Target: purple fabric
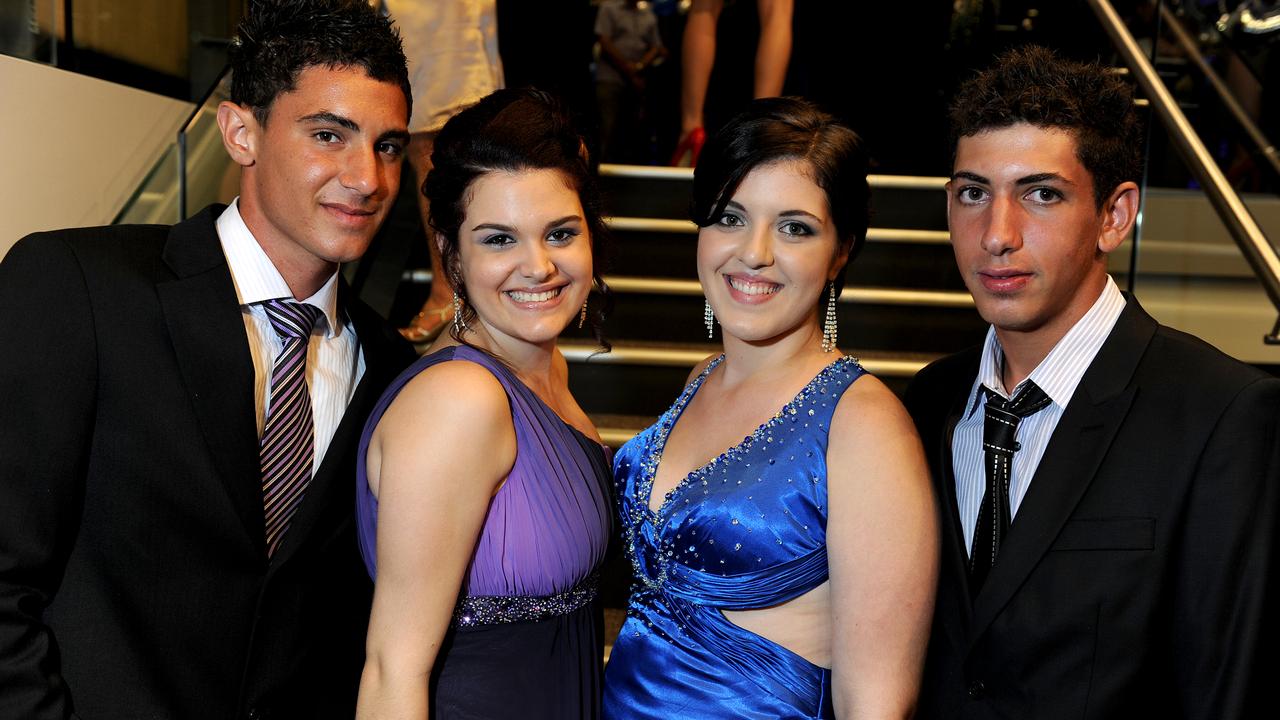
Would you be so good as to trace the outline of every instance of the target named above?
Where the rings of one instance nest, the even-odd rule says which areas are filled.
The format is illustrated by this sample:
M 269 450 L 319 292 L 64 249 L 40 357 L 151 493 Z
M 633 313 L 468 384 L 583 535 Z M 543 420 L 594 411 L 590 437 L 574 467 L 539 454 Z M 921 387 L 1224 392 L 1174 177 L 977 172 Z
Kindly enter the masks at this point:
M 376 578 L 376 526 L 378 505 L 369 488 L 364 460 L 372 431 L 400 390 L 417 374 L 438 363 L 451 360 L 470 361 L 485 367 L 499 380 L 508 394 L 517 438 L 517 458 L 510 474 L 491 502 L 468 572 L 464 594 L 475 596 L 546 596 L 566 591 L 585 579 L 602 561 L 607 545 L 611 512 L 606 487 L 612 476 L 604 448 L 564 422 L 507 368 L 488 354 L 465 345 L 443 349 L 420 359 L 390 385 L 371 414 L 361 438 L 357 471 L 357 515 L 361 552 L 371 577 Z

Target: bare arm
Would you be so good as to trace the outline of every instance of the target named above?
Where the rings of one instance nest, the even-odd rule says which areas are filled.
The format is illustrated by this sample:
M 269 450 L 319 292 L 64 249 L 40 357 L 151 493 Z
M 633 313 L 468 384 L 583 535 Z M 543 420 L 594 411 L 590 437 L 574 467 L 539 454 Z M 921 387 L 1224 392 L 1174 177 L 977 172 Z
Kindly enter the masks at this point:
M 427 718 L 429 705 L 428 682 L 491 499 L 514 463 L 516 440 L 507 398 L 496 378 L 479 366 L 458 360 L 431 367 L 409 383 L 385 413 L 373 435 L 367 460 L 371 485 L 379 499 L 377 535 L 377 577 L 357 712 L 357 718 Z
M 874 377 L 862 377 L 844 394 L 833 418 L 828 453 L 829 522 L 827 534 L 832 594 L 834 708 L 840 718 L 907 718 L 912 714 L 916 702 L 934 602 L 939 550 L 934 501 L 922 450 L 912 422 L 894 395 Z

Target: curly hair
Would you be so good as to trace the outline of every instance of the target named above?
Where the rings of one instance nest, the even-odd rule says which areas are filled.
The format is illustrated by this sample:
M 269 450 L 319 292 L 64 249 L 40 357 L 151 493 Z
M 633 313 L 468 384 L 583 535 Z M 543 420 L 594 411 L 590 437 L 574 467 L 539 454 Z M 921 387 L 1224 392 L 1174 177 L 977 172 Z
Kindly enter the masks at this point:
M 1028 45 L 1002 54 L 990 68 L 963 83 L 950 108 L 953 153 L 959 139 L 1021 123 L 1067 131 L 1075 137 L 1077 158 L 1093 178 L 1095 202 L 1100 210 L 1118 184 L 1140 180 L 1142 136 L 1130 86 L 1120 77 L 1098 63 L 1084 63 L 1063 58 L 1047 48 Z
M 854 131 L 807 100 L 793 97 L 757 99 L 706 141 L 694 173 L 691 218 L 700 228 L 717 223 L 742 180 L 756 167 L 783 160 L 800 160 L 808 165 L 814 182 L 824 191 L 840 243 L 850 249 L 849 262 L 854 259 L 865 242 L 870 216 L 870 190 L 867 180 L 869 160 L 862 140 Z M 843 289 L 845 271 L 842 267 L 835 280 L 837 293 Z
M 266 124 L 273 101 L 281 94 L 293 91 L 303 69 L 314 66 L 333 68 L 362 67 L 373 80 L 397 84 L 401 89 L 411 112 L 412 97 L 401 39 L 390 20 L 371 7 L 367 0 L 253 0 L 238 27 L 229 52 L 229 61 L 232 71 L 230 97 L 232 102 L 251 108 L 258 122 Z
M 432 166 L 421 188 L 429 203 L 429 227 L 442 238 L 441 263 L 452 287 L 464 300 L 467 295 L 460 262 L 459 231 L 464 220 L 472 184 L 487 173 L 543 169 L 559 170 L 579 197 L 590 237 L 596 298 L 588 298 L 588 319 L 594 339 L 607 351 L 610 346 L 603 334 L 603 322 L 612 308 L 612 293 L 602 277 L 607 265 L 610 237 L 602 217 L 601 198 L 584 142 L 561 103 L 549 94 L 532 88 L 498 90 L 451 118 L 436 136 L 431 156 Z M 462 319 L 468 323 L 475 321 L 475 312 L 470 303 L 463 303 Z M 455 340 L 464 341 L 451 330 Z

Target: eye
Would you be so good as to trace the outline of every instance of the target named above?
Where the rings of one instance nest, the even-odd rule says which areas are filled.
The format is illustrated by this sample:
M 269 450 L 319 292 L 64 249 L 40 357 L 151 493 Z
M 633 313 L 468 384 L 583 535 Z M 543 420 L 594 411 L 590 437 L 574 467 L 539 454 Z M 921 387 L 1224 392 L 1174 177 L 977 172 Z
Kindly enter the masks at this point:
M 579 234 L 577 230 L 570 228 L 558 228 L 548 233 L 547 240 L 555 244 L 566 245 L 573 241 Z
M 495 247 L 503 247 L 511 245 L 515 243 L 515 238 L 508 234 L 504 233 L 494 233 L 494 234 L 483 236 L 479 241 L 483 245 Z
M 386 141 L 377 144 L 376 149 L 379 152 L 393 158 L 398 158 L 403 154 L 404 149 L 400 143 Z
M 964 204 L 974 204 L 979 203 L 986 199 L 988 193 L 980 187 L 970 185 L 960 188 L 957 193 L 957 199 Z
M 732 213 L 726 212 L 716 219 L 715 224 L 725 227 L 739 227 L 745 224 L 741 217 Z
M 800 237 L 813 235 L 815 231 L 808 225 L 799 221 L 792 220 L 782 223 L 779 229 L 783 234 Z
M 1062 199 L 1061 193 L 1054 189 L 1045 187 L 1039 187 L 1034 189 L 1026 196 L 1032 201 L 1043 204 L 1050 204 Z
M 323 143 L 331 143 L 339 141 L 341 138 L 334 132 L 327 130 L 321 130 L 314 133 L 313 137 Z

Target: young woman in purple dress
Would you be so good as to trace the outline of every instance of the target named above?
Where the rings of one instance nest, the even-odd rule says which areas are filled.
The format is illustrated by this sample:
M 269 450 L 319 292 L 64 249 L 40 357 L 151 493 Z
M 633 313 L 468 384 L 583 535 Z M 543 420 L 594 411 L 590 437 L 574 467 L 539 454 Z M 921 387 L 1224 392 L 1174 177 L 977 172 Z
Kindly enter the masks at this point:
M 568 390 L 566 361 L 557 349 L 556 338 L 570 322 L 599 324 L 608 300 L 597 260 L 604 237 L 596 191 L 580 137 L 550 97 L 533 90 L 499 90 L 448 121 L 437 138 L 424 191 L 430 203 L 430 224 L 455 296 L 453 328 L 389 388 L 371 416 L 362 439 L 357 511 L 363 557 L 376 583 L 358 711 L 360 718 L 595 718 L 599 712 L 602 652 L 595 579 L 609 536 L 608 462 L 596 430 Z

